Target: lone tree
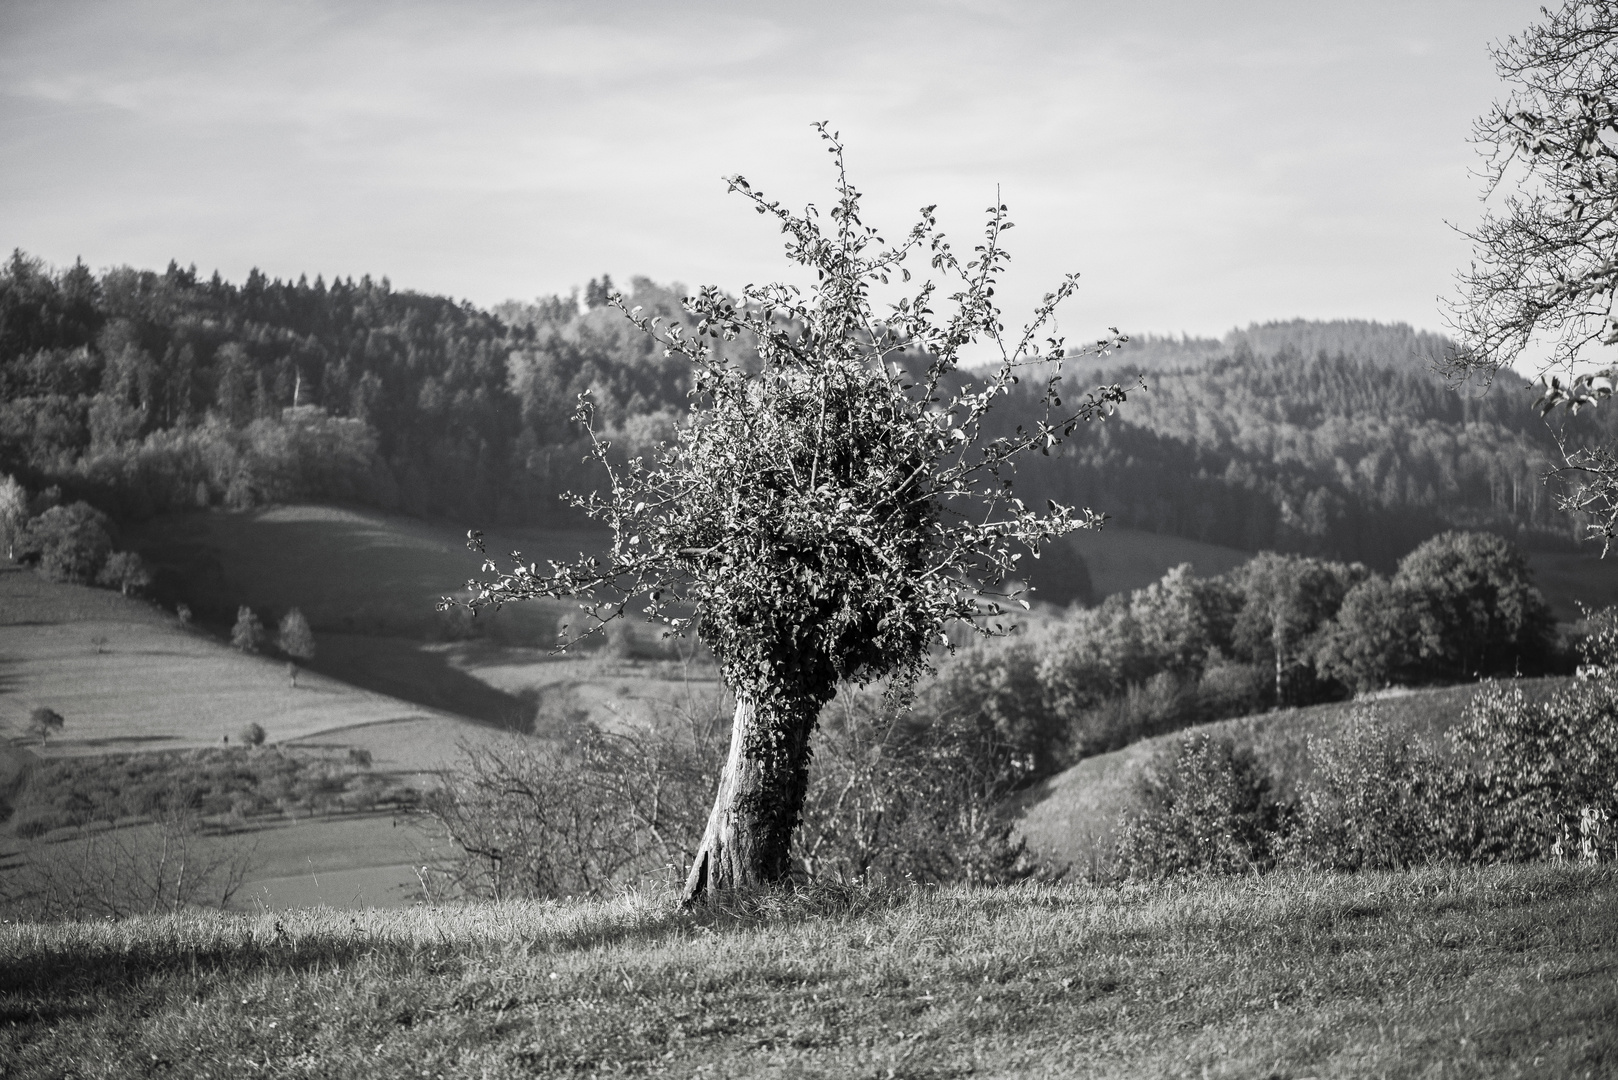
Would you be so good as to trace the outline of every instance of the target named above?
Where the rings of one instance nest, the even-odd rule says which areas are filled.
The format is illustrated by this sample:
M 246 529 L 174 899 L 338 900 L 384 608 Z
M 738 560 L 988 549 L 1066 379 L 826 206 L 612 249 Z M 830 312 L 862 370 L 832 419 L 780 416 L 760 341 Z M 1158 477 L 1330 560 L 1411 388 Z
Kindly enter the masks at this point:
M 1015 459 L 1031 450 L 1050 452 L 1079 422 L 1106 415 L 1127 396 L 1119 385 L 1101 387 L 1063 409 L 1059 385 L 1066 348 L 1052 328 L 1055 308 L 1076 289 L 1077 274 L 1046 295 L 1021 335 L 1007 337 L 992 296 L 1008 257 L 1001 240 L 1010 225 L 1004 205 L 990 206 L 984 240 L 964 264 L 939 232 L 931 206 L 899 245 L 890 245 L 860 218 L 860 194 L 848 180 L 840 137 L 817 124 L 836 165 L 836 198 L 824 220 L 814 206 L 796 214 L 732 176 L 728 186 L 781 226 L 789 260 L 815 273 L 812 287 L 748 286 L 739 305 L 712 286 L 684 300 L 693 326 L 644 318 L 614 294 L 609 301 L 693 368 L 689 419 L 650 463 L 638 457 L 616 466 L 591 425 L 592 405 L 581 395 L 578 412 L 610 481 L 610 491 L 573 500 L 612 529 L 611 554 L 541 568 L 514 551 L 509 572 L 486 560 L 487 580 L 468 581 L 471 609 L 538 597 L 581 596 L 589 634 L 642 600 L 646 617 L 702 637 L 736 700 L 729 755 L 684 891 L 685 899 L 787 880 L 791 839 L 805 795 L 812 731 L 841 679 L 863 684 L 886 677 L 897 696 L 907 692 L 954 620 L 992 633 L 1023 546 L 1033 550 L 1070 530 L 1099 526 L 1102 515 L 1052 504 L 1040 514 L 1012 495 L 1008 478 Z M 997 434 L 985 425 L 993 400 L 1010 392 L 1021 370 L 1042 379 L 1044 414 L 1032 428 Z M 903 264 L 918 254 L 957 289 L 946 300 L 929 279 L 878 317 L 872 290 L 912 276 Z M 994 358 L 992 369 L 973 376 L 962 371 L 963 351 L 975 343 Z M 732 362 L 714 344 L 737 341 L 756 346 L 757 361 Z M 1115 330 L 1094 348 L 1103 355 L 1126 339 Z
M 248 605 L 239 607 L 237 619 L 232 629 L 231 642 L 233 646 L 246 653 L 256 653 L 260 651 L 266 639 L 265 630 L 257 614 Z
M 311 660 L 315 655 L 315 639 L 308 622 L 300 609 L 294 607 L 287 612 L 280 621 L 277 638 L 277 646 L 282 653 L 295 660 Z
M 40 706 L 31 711 L 27 727 L 28 734 L 38 737 L 42 743 L 48 743 L 49 736 L 63 729 L 65 722 L 61 715 L 48 707 Z
M 1487 199 L 1514 179 L 1516 189 L 1467 236 L 1475 243 L 1472 265 L 1459 275 L 1460 295 L 1451 305 L 1451 323 L 1463 345 L 1449 365 L 1456 376 L 1490 375 L 1524 357 L 1537 342 L 1549 345 L 1537 406 L 1544 416 L 1561 409 L 1570 415 L 1611 397 L 1616 374 L 1609 348 L 1618 344 L 1618 57 L 1618 6 L 1608 0 L 1574 0 L 1492 50 L 1499 74 L 1512 91 L 1474 124 L 1474 140 L 1483 156 Z M 1618 535 L 1618 446 L 1574 445 L 1565 426 L 1556 433 L 1564 460 L 1559 506 L 1586 517 L 1589 535 L 1602 541 L 1604 554 Z
M 115 551 L 107 559 L 97 576 L 97 582 L 105 586 L 117 588 L 127 597 L 133 591 L 138 593 L 152 583 L 152 575 L 139 555 L 133 552 Z

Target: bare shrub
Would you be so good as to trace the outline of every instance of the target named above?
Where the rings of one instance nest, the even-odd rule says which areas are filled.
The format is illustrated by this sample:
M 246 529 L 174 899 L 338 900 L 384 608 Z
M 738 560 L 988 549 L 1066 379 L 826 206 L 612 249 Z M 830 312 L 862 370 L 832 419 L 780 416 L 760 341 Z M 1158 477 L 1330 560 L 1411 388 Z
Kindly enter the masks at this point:
M 225 906 L 243 882 L 252 865 L 253 851 L 242 849 L 230 836 L 208 833 L 195 813 L 173 810 L 156 815 L 151 824 L 124 828 L 81 831 L 71 839 L 33 845 L 0 883 L 0 908 L 13 917 L 34 920 L 69 920 L 176 912 L 192 906 Z
M 1040 872 L 999 810 L 1000 802 L 1034 769 L 1033 755 L 1006 740 L 1005 732 L 976 710 L 948 711 L 932 716 L 894 712 L 878 695 L 845 690 L 823 719 L 818 753 L 813 764 L 794 853 L 796 875 L 810 883 L 914 880 L 929 883 L 1005 884 Z
M 687 715 L 672 723 L 650 725 L 622 733 L 603 732 L 572 716 L 561 738 L 541 739 L 513 735 L 486 744 L 463 744 L 461 765 L 441 775 L 441 784 L 422 799 L 423 810 L 460 851 L 430 868 L 434 894 L 499 900 L 605 894 L 648 877 L 679 873 L 693 856 L 706 821 L 706 805 L 723 759 L 721 723 Z

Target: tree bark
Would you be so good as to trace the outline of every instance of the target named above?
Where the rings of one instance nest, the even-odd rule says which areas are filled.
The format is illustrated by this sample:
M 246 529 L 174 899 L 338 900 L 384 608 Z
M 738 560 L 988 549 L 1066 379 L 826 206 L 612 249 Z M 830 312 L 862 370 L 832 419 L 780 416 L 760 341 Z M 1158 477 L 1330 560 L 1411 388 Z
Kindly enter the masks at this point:
M 783 710 L 785 715 L 764 714 L 751 697 L 739 696 L 734 714 L 730 750 L 719 783 L 715 802 L 681 896 L 685 904 L 724 892 L 780 883 L 790 878 L 790 843 L 805 796 L 809 758 L 809 739 L 819 711 L 817 701 L 813 707 Z

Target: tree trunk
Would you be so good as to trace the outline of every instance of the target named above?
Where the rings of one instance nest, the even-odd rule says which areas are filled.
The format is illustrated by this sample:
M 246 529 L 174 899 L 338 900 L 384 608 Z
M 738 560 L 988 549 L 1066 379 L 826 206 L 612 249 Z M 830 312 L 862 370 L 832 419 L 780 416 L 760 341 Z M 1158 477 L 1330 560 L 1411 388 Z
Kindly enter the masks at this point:
M 806 792 L 810 739 L 821 701 L 805 702 L 803 708 L 781 710 L 785 715 L 762 714 L 753 698 L 739 695 L 734 715 L 730 748 L 710 817 L 687 879 L 682 898 L 685 904 L 723 892 L 780 883 L 790 877 L 790 844 Z

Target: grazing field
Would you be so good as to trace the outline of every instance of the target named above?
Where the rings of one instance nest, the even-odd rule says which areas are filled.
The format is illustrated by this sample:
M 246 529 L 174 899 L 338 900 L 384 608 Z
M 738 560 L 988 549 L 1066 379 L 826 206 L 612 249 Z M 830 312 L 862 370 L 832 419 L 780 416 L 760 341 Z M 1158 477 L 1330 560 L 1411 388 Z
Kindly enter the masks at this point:
M 1478 689 L 1477 684 L 1396 693 L 1370 702 L 1342 702 L 1270 712 L 1197 726 L 1143 740 L 1113 752 L 1090 757 L 1016 797 L 1012 806 L 1017 830 L 1036 854 L 1053 865 L 1065 865 L 1082 874 L 1109 866 L 1119 817 L 1136 805 L 1135 784 L 1143 768 L 1161 750 L 1193 732 L 1204 731 L 1231 737 L 1238 745 L 1250 746 L 1261 764 L 1277 779 L 1277 796 L 1288 800 L 1308 769 L 1307 738 L 1335 734 L 1355 709 L 1370 706 L 1393 729 L 1402 731 L 1440 751 L 1445 747 L 1443 733 L 1455 724 Z M 1544 697 L 1566 683 L 1562 678 L 1522 679 L 1519 684 L 1530 698 Z
M 1618 1069 L 1618 878 L 1613 871 L 1539 865 L 1346 876 L 1288 874 L 1119 888 L 1067 886 L 892 891 L 821 890 L 684 913 L 667 898 L 631 894 L 613 901 L 435 908 L 390 912 L 205 913 L 80 924 L 0 926 L 0 1058 L 8 1077 L 503 1077 L 616 1075 L 854 1077 L 1606 1077 Z
M 33 707 L 47 706 L 66 718 L 61 733 L 32 751 L 46 756 L 220 745 L 251 723 L 259 723 L 275 743 L 351 727 L 406 719 L 458 730 L 474 727 L 458 717 L 359 689 L 314 672 L 302 672 L 292 687 L 284 661 L 243 654 L 205 632 L 186 628 L 158 607 L 104 590 L 50 582 L 26 569 L 0 561 L 0 717 L 16 736 Z
M 1537 552 L 1529 555 L 1529 563 L 1537 582 L 1559 621 L 1572 623 L 1582 618 L 1579 603 L 1595 609 L 1618 604 L 1618 553 L 1606 558 L 1600 557 L 1599 551 L 1591 549 L 1581 554 Z
M 268 624 L 294 606 L 302 610 L 316 632 L 317 652 L 310 668 L 346 684 L 494 725 L 527 727 L 544 708 L 581 707 L 595 720 L 609 725 L 646 712 L 645 704 L 679 696 L 690 679 L 712 684 L 712 668 L 665 663 L 677 653 L 658 640 L 657 628 L 631 618 L 626 624 L 630 657 L 597 658 L 596 642 L 561 657 L 551 652 L 559 620 L 578 616 L 576 604 L 558 601 L 527 602 L 469 619 L 463 611 L 446 616 L 433 610 L 437 600 L 480 571 L 480 559 L 465 548 L 465 528 L 361 509 L 302 505 L 239 513 L 203 512 L 156 518 L 131 531 L 129 540 L 156 569 L 158 591 L 168 603 L 186 602 L 222 637 L 240 605 L 252 606 Z M 603 546 L 603 532 L 531 529 L 487 536 L 488 551 L 500 560 L 514 547 L 530 560 L 568 559 Z
M 300 607 L 316 632 L 415 637 L 454 637 L 465 630 L 435 612 L 436 601 L 479 573 L 481 558 L 465 548 L 466 530 L 479 524 L 432 523 L 369 509 L 314 505 L 295 505 L 243 512 L 208 511 L 158 517 L 126 531 L 126 540 L 154 568 L 156 592 L 170 603 L 184 599 L 200 616 L 217 622 L 233 619 L 239 605 L 250 605 L 269 618 L 279 618 L 289 607 Z M 514 548 L 528 560 L 569 559 L 604 546 L 600 531 L 527 529 L 509 533 L 489 532 L 488 553 L 502 563 Z M 554 640 L 557 615 L 576 610 L 570 604 L 540 602 L 519 605 L 478 618 L 503 639 L 547 646 Z
M 319 818 L 295 822 L 278 822 L 241 834 L 237 841 L 251 852 L 250 870 L 231 902 L 231 907 L 246 911 L 279 910 L 317 905 L 337 909 L 397 908 L 413 905 L 419 901 L 420 881 L 416 869 L 433 860 L 441 841 L 412 816 L 382 813 Z
M 1159 579 L 1168 570 L 1182 563 L 1191 563 L 1198 576 L 1211 577 L 1235 568 L 1252 558 L 1253 552 L 1107 524 L 1101 531 L 1077 533 L 1068 541 L 1085 561 L 1096 595 L 1100 597 L 1144 587 Z

